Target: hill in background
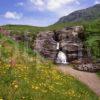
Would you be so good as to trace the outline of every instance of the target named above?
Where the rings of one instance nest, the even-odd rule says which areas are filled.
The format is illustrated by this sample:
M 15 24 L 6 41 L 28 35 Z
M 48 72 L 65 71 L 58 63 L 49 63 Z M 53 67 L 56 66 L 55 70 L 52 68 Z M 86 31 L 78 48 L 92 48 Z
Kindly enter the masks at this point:
M 94 20 L 100 18 L 100 4 L 98 4 L 96 5 L 92 7 L 91 7 L 81 10 L 76 11 L 72 13 L 67 16 L 65 16 L 59 19 L 60 20 L 56 23 L 72 22 L 76 22 L 85 21 Z

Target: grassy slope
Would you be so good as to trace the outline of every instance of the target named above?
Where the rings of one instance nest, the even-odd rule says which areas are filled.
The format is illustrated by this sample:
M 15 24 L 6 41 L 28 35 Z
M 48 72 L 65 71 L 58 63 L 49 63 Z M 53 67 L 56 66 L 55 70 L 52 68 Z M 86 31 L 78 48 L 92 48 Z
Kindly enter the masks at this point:
M 9 25 L 1 26 L 8 30 L 12 30 L 13 31 L 12 34 L 15 34 L 13 33 L 18 34 L 23 34 L 28 31 L 30 32 L 30 35 L 36 35 L 38 32 L 46 30 L 59 30 L 65 27 L 70 26 L 83 25 L 85 28 L 86 33 L 88 33 L 90 35 L 96 35 L 94 34 L 99 35 L 100 35 L 99 32 L 100 34 L 100 19 L 97 19 L 97 20 L 86 22 L 80 22 L 68 23 L 64 23 L 56 24 L 46 27 L 38 27 L 23 25 Z
M 70 26 L 83 25 L 85 28 L 85 32 L 89 34 L 90 35 L 99 35 L 100 36 L 99 32 L 100 34 L 100 19 L 96 20 L 87 22 L 80 22 L 68 23 L 64 23 L 56 24 L 46 27 L 38 27 L 23 25 L 9 25 L 1 26 L 8 30 L 12 30 L 13 31 L 12 34 L 23 34 L 28 31 L 29 32 L 31 32 L 28 34 L 32 35 L 35 35 L 35 37 L 37 33 L 41 31 L 50 30 L 59 30 L 65 27 Z
M 36 32 L 35 33 L 40 31 L 40 30 L 45 28 L 43 27 L 38 27 L 25 25 L 7 25 L 3 26 L 3 27 L 8 30 L 13 30 L 15 32 L 19 31 L 22 32 L 28 31 L 32 32 Z M 32 34 L 32 33 L 31 32 L 31 34 Z
M 17 43 L 9 38 L 5 37 L 0 35 L 0 51 L 1 55 L 0 60 L 0 100 L 98 100 L 98 97 L 89 89 L 84 85 L 72 77 L 68 75 L 66 76 L 61 73 L 57 72 L 53 67 L 54 65 L 49 61 L 47 61 L 42 58 L 37 54 L 34 53 L 32 56 L 32 52 L 30 55 L 30 50 L 26 49 L 24 46 L 18 43 Z
M 28 36 L 29 34 L 32 39 L 33 37 L 33 41 L 34 40 L 38 32 L 43 31 L 44 31 L 45 28 L 41 27 L 30 26 L 26 25 L 6 25 L 1 27 L 5 28 L 4 29 L 12 31 L 9 33 L 12 35 L 17 34 L 15 35 L 20 35 L 21 36 L 27 34 L 28 31 Z

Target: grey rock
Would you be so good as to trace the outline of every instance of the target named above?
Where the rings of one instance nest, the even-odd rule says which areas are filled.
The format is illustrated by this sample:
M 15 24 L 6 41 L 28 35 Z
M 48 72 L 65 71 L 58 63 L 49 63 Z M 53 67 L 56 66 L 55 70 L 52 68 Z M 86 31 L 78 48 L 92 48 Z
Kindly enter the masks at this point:
M 90 52 L 88 49 L 84 48 L 83 40 L 85 32 L 84 34 L 84 27 L 82 26 L 75 26 L 73 27 L 68 27 L 61 29 L 63 30 L 53 31 L 47 31 L 41 32 L 38 34 L 36 39 L 34 43 L 35 49 L 37 51 L 43 56 L 56 62 L 57 60 L 57 56 L 60 50 L 61 51 L 65 53 L 63 54 L 66 54 L 67 59 L 66 59 L 68 63 L 72 63 L 72 61 L 78 60 L 79 63 L 76 64 L 75 69 L 83 71 L 87 71 L 92 72 L 96 71 L 100 69 L 100 67 L 97 66 L 99 65 L 95 65 L 91 62 L 91 58 L 88 58 L 88 54 L 87 52 L 89 51 L 89 56 L 90 54 Z M 57 43 L 59 43 L 59 49 L 57 49 Z M 86 58 L 86 59 L 83 58 L 87 57 Z
M 82 26 L 75 26 L 73 27 L 68 27 L 61 29 L 63 30 L 53 31 L 48 31 L 40 32 L 37 36 L 36 40 L 35 41 L 35 50 L 36 50 L 42 55 L 45 57 L 50 58 L 48 59 L 53 59 L 53 60 L 55 59 L 57 54 L 59 50 L 57 50 L 57 44 L 59 41 L 59 45 L 61 49 L 62 47 L 62 51 L 65 52 L 68 57 L 68 58 L 70 61 L 78 58 L 77 57 L 78 48 L 80 48 L 80 43 L 82 46 L 82 42 L 81 40 L 78 36 L 78 34 L 84 34 L 84 27 Z

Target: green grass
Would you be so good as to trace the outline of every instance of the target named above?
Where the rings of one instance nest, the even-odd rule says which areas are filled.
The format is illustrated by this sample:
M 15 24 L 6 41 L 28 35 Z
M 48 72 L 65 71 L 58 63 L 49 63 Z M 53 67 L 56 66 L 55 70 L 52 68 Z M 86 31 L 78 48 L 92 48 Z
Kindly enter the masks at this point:
M 31 50 L 27 50 L 23 44 L 18 43 L 11 39 L 3 36 L 0 36 L 0 54 L 1 52 L 0 57 L 0 100 L 99 100 L 97 96 L 86 86 L 71 76 L 69 75 L 64 75 L 56 70 L 55 69 L 55 65 L 52 64 L 52 62 L 47 60 L 43 58 L 37 53 L 34 53 L 32 56 L 32 52 Z
M 20 35 L 22 33 L 23 35 L 23 33 L 28 31 L 29 33 L 30 31 L 30 34 L 34 34 L 36 32 L 38 32 L 42 29 L 44 28 L 42 27 L 31 26 L 25 25 L 7 25 L 3 26 L 5 29 L 13 31 L 14 33 L 18 32 Z M 31 32 L 32 32 L 32 33 L 31 33 Z
M 97 75 L 100 77 L 100 71 L 96 73 L 98 74 Z

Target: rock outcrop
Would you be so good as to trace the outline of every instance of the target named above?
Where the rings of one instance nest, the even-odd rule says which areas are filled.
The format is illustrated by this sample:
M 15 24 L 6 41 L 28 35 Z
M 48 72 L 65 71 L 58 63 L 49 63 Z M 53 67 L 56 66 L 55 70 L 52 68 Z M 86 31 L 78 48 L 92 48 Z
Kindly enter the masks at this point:
M 85 36 L 82 34 L 84 34 L 84 30 L 83 26 L 76 26 L 74 27 L 67 27 L 61 30 L 57 31 L 52 31 L 40 32 L 37 36 L 37 38 L 35 42 L 35 48 L 39 53 L 45 57 L 49 58 L 50 59 L 55 60 L 58 52 L 60 51 L 57 48 L 57 43 L 59 43 L 59 48 L 62 48 L 62 50 L 66 55 L 68 59 L 68 61 L 73 61 L 73 60 L 78 58 L 78 52 L 80 47 L 80 51 L 82 52 L 82 49 L 81 49 L 83 45 L 81 39 L 82 38 L 84 38 L 81 36 Z M 83 35 L 80 35 L 81 34 Z
M 93 72 L 96 71 L 100 70 L 100 68 L 92 62 L 91 56 L 91 52 L 89 50 L 83 43 L 83 42 L 85 38 L 84 27 L 82 26 L 76 26 L 72 27 L 68 27 L 61 29 L 63 30 L 55 31 L 50 31 L 40 32 L 37 36 L 36 40 L 35 41 L 35 50 L 37 51 L 43 56 L 57 63 L 64 63 L 62 64 L 74 63 L 75 67 L 74 68 L 78 70 L 85 71 Z M 61 60 L 60 58 L 61 56 Z M 61 61 L 62 60 L 64 61 Z
M 82 61 L 77 61 L 79 62 L 75 61 L 74 62 L 74 68 L 81 71 L 93 72 L 100 71 L 100 63 L 93 63 L 90 59 L 86 58 L 82 58 Z
M 36 50 L 42 55 L 47 58 L 54 60 L 57 53 L 56 46 L 56 42 L 53 38 L 54 33 L 51 31 L 48 31 L 44 32 L 40 32 L 37 36 L 37 38 L 35 42 L 35 50 Z

